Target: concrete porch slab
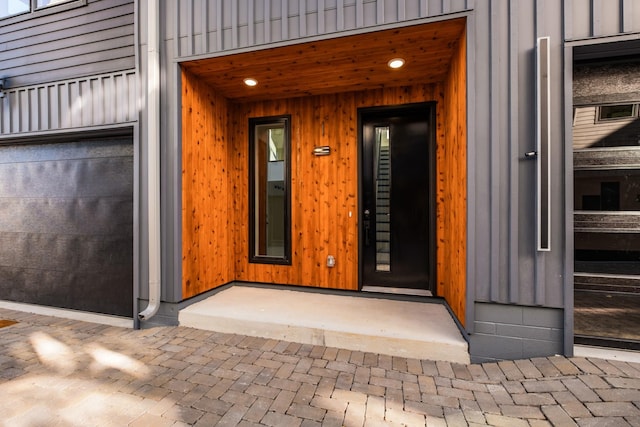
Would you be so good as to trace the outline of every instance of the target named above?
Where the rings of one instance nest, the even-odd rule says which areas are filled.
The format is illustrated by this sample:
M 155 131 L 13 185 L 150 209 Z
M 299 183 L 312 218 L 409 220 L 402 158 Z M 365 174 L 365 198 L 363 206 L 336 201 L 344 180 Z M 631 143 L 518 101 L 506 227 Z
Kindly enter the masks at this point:
M 411 358 L 445 361 L 466 364 L 470 363 L 468 346 L 445 306 L 437 303 L 426 303 L 287 290 L 240 286 L 233 286 L 179 311 L 179 325 L 200 329 L 253 336 Z

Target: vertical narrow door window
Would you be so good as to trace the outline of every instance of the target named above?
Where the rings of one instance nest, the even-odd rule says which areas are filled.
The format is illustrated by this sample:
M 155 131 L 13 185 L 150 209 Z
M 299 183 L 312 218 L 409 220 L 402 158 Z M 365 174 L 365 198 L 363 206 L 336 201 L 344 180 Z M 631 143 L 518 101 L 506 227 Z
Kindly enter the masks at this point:
M 255 118 L 249 120 L 250 190 L 250 262 L 290 264 L 290 139 L 290 116 L 277 116 L 279 117 Z
M 375 132 L 375 155 L 374 160 L 376 212 L 376 222 L 375 226 L 376 234 L 376 271 L 391 271 L 391 261 L 390 257 L 391 239 L 391 232 L 390 228 L 391 218 L 390 194 L 391 188 L 391 154 L 389 132 L 389 126 L 376 126 L 374 130 Z

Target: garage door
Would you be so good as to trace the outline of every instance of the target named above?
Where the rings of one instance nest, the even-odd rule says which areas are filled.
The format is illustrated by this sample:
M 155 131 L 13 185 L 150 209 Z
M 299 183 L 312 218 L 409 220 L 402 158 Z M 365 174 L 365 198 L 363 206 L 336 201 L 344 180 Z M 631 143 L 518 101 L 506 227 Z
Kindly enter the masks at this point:
M 122 139 L 96 139 L 60 143 L 17 145 L 0 145 L 0 299 L 131 317 L 133 312 L 133 147 L 131 137 Z

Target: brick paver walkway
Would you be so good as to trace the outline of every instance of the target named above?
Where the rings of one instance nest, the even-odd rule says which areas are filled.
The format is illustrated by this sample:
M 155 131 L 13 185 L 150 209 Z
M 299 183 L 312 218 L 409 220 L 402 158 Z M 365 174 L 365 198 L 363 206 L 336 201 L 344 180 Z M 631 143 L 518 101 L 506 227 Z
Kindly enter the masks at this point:
M 498 426 L 607 426 L 640 425 L 640 364 L 593 359 L 557 357 L 467 365 L 409 359 L 176 327 L 133 330 L 23 313 L 0 309 L 0 319 L 16 319 L 17 324 L 0 328 L 0 426 L 236 426 L 376 426 L 380 425 L 435 426 L 493 425 Z

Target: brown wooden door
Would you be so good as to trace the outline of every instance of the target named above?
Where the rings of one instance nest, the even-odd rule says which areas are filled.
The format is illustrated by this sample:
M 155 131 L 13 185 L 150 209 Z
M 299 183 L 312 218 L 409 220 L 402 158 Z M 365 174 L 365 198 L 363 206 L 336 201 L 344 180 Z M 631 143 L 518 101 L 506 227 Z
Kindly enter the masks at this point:
M 360 111 L 361 134 L 361 197 L 360 230 L 362 254 L 361 261 L 361 285 L 416 289 L 432 291 L 434 265 L 433 258 L 434 217 L 433 188 L 433 147 L 432 104 L 413 104 L 397 108 L 367 109 Z

